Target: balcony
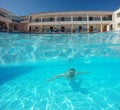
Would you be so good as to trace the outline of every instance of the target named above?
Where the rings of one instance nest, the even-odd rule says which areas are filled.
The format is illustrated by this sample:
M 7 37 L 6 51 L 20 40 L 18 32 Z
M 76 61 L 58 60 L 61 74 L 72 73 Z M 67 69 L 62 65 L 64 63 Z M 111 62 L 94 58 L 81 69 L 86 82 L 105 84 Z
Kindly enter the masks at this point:
M 41 22 L 55 22 L 55 18 L 45 18 L 41 20 L 43 21 Z
M 7 23 L 12 22 L 12 20 L 4 17 L 2 16 L 0 16 L 0 21 L 5 22 L 9 22 Z
M 73 21 L 87 21 L 87 17 L 75 17 L 74 16 Z
M 5 17 L 4 14 L 0 13 L 1 18 L 2 17 Z
M 118 19 L 120 17 L 120 13 L 118 13 L 117 16 Z
M 57 17 L 52 17 L 46 18 L 48 17 L 44 18 L 40 17 L 41 18 L 35 18 L 31 20 L 30 25 L 64 25 L 69 24 L 69 25 L 73 24 L 77 25 L 77 24 L 81 25 L 82 24 L 89 24 L 87 23 L 92 24 L 99 24 L 104 23 L 102 24 L 107 24 L 112 22 L 112 15 L 111 17 L 109 16 L 102 17 L 98 16 L 94 17 L 96 16 L 92 17 L 93 16 L 89 17 L 91 16 L 87 17 L 86 16 L 80 17 L 72 17 L 74 18 L 67 16 L 69 17 L 61 17 L 55 18 Z
M 36 19 L 32 19 L 31 22 L 41 22 L 41 19 L 37 18 Z
M 70 21 L 71 21 L 71 17 L 60 17 L 62 18 L 57 18 L 58 23 L 59 22 Z
M 89 17 L 89 21 L 101 21 L 101 18 L 99 17 Z
M 102 21 L 112 21 L 112 17 L 102 17 Z

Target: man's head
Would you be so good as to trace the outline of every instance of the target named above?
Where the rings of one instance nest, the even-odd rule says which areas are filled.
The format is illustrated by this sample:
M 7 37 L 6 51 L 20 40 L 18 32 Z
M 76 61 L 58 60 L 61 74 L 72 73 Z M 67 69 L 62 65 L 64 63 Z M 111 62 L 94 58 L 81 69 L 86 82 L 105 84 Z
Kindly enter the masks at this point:
M 76 71 L 75 70 L 74 68 L 70 68 L 69 70 L 69 74 L 72 78 L 74 76 Z

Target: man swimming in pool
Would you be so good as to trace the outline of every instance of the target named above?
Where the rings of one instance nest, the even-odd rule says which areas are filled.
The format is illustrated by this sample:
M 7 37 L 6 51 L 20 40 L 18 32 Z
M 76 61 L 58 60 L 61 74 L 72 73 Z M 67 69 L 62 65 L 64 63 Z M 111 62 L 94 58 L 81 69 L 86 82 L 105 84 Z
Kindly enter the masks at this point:
M 64 77 L 68 79 L 68 80 L 72 80 L 73 79 L 78 75 L 84 73 L 90 73 L 88 72 L 75 72 L 77 71 L 73 68 L 70 68 L 66 73 L 57 75 L 48 80 L 48 81 L 52 81 L 58 78 Z

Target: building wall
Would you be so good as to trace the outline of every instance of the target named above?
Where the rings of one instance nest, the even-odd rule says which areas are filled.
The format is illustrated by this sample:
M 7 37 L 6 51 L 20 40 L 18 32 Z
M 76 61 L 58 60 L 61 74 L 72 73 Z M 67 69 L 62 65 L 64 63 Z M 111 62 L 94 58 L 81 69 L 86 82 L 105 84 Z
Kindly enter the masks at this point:
M 34 14 L 23 17 L 22 16 L 22 20 L 20 23 L 16 23 L 11 20 L 11 19 L 0 16 L 0 22 L 4 23 L 7 27 L 8 28 L 7 31 L 9 31 L 14 32 L 17 28 L 19 32 L 49 32 L 53 29 L 55 30 L 53 31 L 61 32 L 59 31 L 64 30 L 64 32 L 68 31 L 69 32 L 80 32 L 84 31 L 89 32 L 102 32 L 114 30 L 120 30 L 120 9 L 119 9 L 114 12 L 102 11 L 87 11 L 69 12 L 62 12 L 46 13 L 42 13 Z M 1 27 L 3 28 L 2 24 Z M 5 13 L 6 14 L 4 11 L 2 12 Z M 2 11 L 0 11 L 1 13 Z
M 62 30 L 61 27 L 64 28 L 65 28 L 65 33 L 68 29 L 68 31 L 74 32 L 78 31 L 78 27 L 82 26 L 82 28 L 83 32 L 85 30 L 88 32 L 98 31 L 99 32 L 103 32 L 107 31 L 107 25 L 112 24 L 113 22 L 113 14 L 114 16 L 113 12 L 108 12 L 86 11 L 83 11 L 79 12 L 70 12 L 48 13 L 36 14 L 30 15 L 30 21 L 29 26 L 31 27 L 31 31 L 34 32 L 44 32 L 46 29 L 49 33 L 50 27 L 51 27 L 55 28 L 56 26 L 57 30 Z M 81 32 L 80 30 L 82 29 L 79 29 L 79 32 Z M 68 26 L 70 27 L 67 27 Z M 109 29 L 108 30 L 109 32 Z
M 120 30 L 120 9 L 119 9 L 115 11 L 114 14 L 114 22 L 115 30 Z
M 22 32 L 28 32 L 29 31 L 28 28 L 28 23 L 20 23 L 19 26 L 19 31 Z

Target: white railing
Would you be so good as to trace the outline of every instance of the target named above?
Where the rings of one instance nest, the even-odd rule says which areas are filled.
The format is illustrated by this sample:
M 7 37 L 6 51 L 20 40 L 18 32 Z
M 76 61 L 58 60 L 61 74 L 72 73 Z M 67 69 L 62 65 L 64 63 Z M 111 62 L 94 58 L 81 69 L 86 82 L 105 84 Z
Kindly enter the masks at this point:
M 63 21 L 59 22 L 33 22 L 28 24 L 31 25 L 62 25 L 71 24 L 69 25 L 73 24 L 77 24 L 75 25 L 80 24 L 78 25 L 83 24 L 109 24 L 113 22 L 114 21 Z
M 12 22 L 12 20 L 4 17 L 0 16 L 0 21 L 5 22 Z

